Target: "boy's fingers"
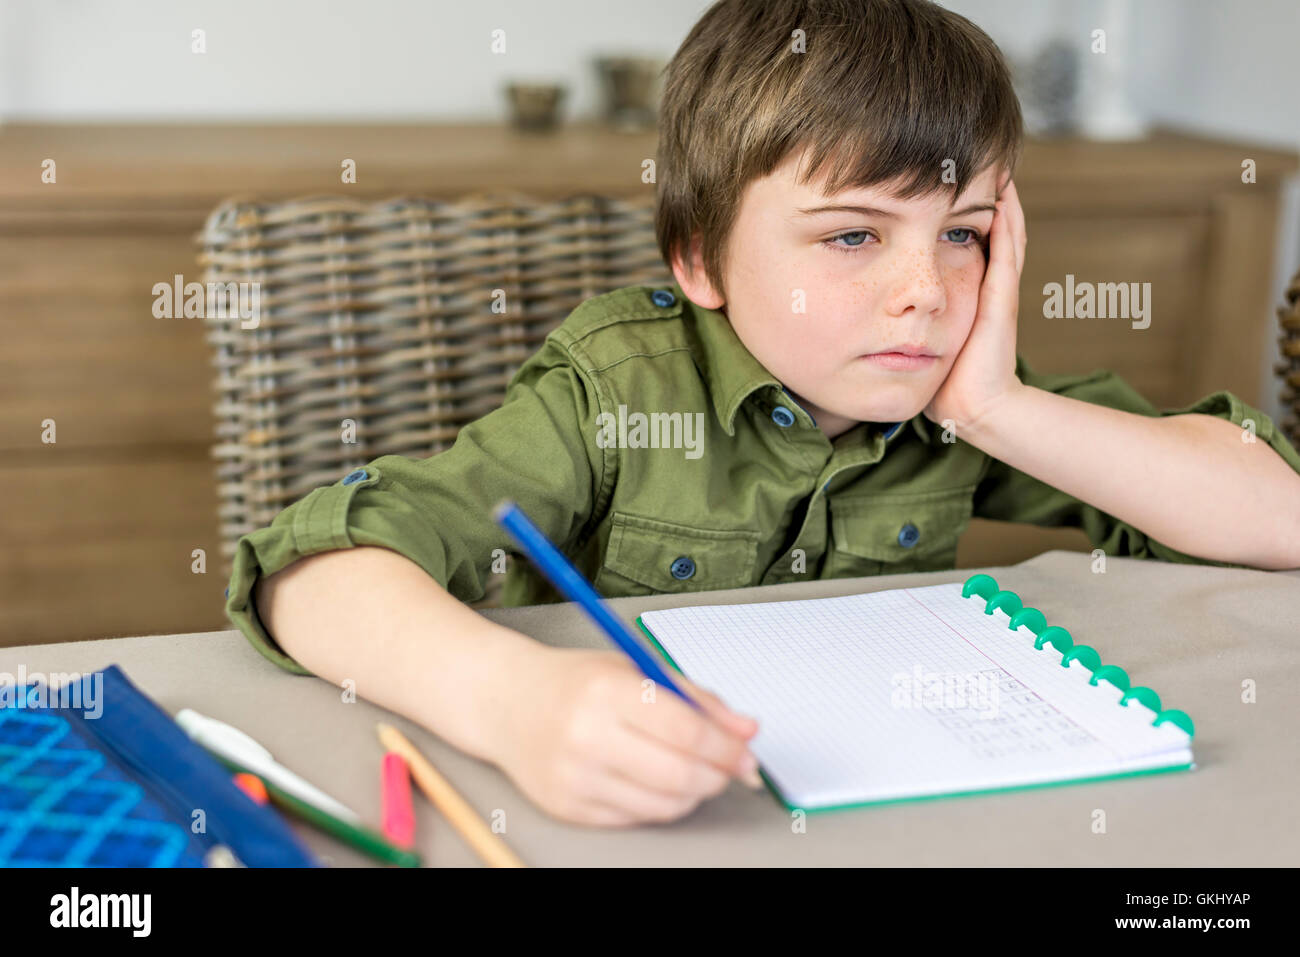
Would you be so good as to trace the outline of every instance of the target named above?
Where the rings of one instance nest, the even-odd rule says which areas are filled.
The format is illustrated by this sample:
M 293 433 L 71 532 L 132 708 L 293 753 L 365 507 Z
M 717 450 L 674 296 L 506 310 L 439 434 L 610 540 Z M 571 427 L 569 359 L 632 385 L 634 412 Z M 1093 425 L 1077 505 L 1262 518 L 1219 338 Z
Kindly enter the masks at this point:
M 1022 273 L 1027 242 L 1027 233 L 1023 210 L 1013 181 L 1008 183 L 1003 205 L 1013 239 L 1017 274 Z
M 725 770 L 671 746 L 630 723 L 621 722 L 600 750 L 599 759 L 603 766 L 635 785 L 658 793 L 664 798 L 679 798 L 685 796 L 705 797 L 720 793 L 727 785 L 732 776 Z
M 716 694 L 693 685 L 683 686 L 685 692 L 699 702 L 710 716 L 721 723 L 729 730 L 745 738 L 751 737 L 757 732 L 758 724 L 755 718 L 730 710 Z
M 1014 238 L 1011 232 L 1007 202 L 1004 198 L 996 204 L 996 212 L 993 227 L 994 235 L 991 242 L 990 266 L 997 265 L 1001 268 L 1014 268 L 1015 264 L 1014 247 Z
M 591 783 L 586 797 L 589 803 L 613 815 L 624 815 L 627 823 L 650 821 L 669 821 L 685 816 L 704 798 L 698 795 L 669 794 L 653 788 L 648 788 L 617 773 L 608 772 L 599 774 Z
M 758 721 L 752 717 L 732 710 L 714 693 L 691 684 L 683 689 L 697 700 L 709 715 L 726 729 L 748 741 L 758 732 Z M 747 748 L 747 762 L 740 776 L 751 788 L 762 788 L 762 782 L 757 769 L 758 761 Z
M 567 821 L 575 820 L 581 823 L 590 826 L 616 828 L 627 827 L 639 823 L 633 815 L 602 802 L 586 801 L 577 806 L 574 812 L 559 819 Z
M 995 219 L 989 260 L 980 294 L 980 311 L 992 315 L 1004 313 L 1012 302 L 1007 297 L 1018 293 L 1019 276 L 1016 270 L 1015 258 L 1004 202 L 999 204 Z
M 700 702 L 705 713 L 699 712 L 670 692 L 657 696 L 655 705 L 648 706 L 639 704 L 622 712 L 627 723 L 650 736 L 693 757 L 706 761 L 728 774 L 748 775 L 753 759 L 742 736 L 733 732 L 709 713 L 707 704 Z

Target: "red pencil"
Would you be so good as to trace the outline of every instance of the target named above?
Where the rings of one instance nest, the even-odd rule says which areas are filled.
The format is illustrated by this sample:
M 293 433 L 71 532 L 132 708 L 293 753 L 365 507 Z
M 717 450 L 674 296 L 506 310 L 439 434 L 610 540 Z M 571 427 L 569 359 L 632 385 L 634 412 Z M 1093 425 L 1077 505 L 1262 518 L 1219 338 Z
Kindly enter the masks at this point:
M 390 841 L 401 848 L 409 850 L 414 846 L 415 824 L 409 769 L 403 757 L 398 753 L 390 751 L 384 754 L 381 770 L 382 831 Z

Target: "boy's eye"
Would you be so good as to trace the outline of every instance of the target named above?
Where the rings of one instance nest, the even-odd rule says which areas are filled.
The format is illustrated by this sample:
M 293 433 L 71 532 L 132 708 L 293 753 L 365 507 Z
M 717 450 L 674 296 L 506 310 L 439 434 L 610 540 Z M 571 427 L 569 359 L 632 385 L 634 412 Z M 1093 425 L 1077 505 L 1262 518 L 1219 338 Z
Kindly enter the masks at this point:
M 834 236 L 827 240 L 823 241 L 823 245 L 838 251 L 852 253 L 855 249 L 868 244 L 865 239 L 872 235 L 864 230 L 853 230 Z M 963 238 L 952 240 L 957 246 L 972 246 L 983 242 L 983 235 L 977 230 L 967 227 L 957 227 L 946 231 L 944 235 L 959 234 L 964 234 Z M 844 245 L 839 244 L 840 239 L 844 241 Z
M 863 230 L 855 230 L 836 235 L 822 244 L 838 251 L 851 253 L 854 249 L 865 244 L 866 238 L 871 235 Z M 842 239 L 847 241 L 847 245 L 838 245 L 837 241 Z

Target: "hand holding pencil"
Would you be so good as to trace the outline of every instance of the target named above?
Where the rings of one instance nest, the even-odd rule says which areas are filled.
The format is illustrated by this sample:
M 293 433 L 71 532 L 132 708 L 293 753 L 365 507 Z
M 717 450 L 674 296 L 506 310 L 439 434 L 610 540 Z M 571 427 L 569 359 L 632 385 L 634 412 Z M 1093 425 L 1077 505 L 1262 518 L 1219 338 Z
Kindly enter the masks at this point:
M 754 719 L 732 713 L 715 695 L 694 687 L 679 673 L 671 673 L 612 610 L 566 556 L 538 529 L 518 505 L 508 500 L 498 504 L 494 516 L 528 558 L 564 596 L 577 603 L 619 652 L 541 649 L 530 680 L 519 683 L 511 702 L 518 731 L 506 744 L 500 763 L 535 802 L 557 817 L 582 823 L 614 826 L 679 818 L 727 787 L 733 774 L 757 789 L 762 786 L 748 742 L 758 731 Z
M 652 684 L 625 658 L 616 651 L 540 648 L 537 661 L 528 665 L 529 680 L 518 683 L 511 708 L 518 715 L 529 715 L 493 757 L 527 796 L 555 818 L 589 825 L 618 826 L 669 821 L 688 814 L 704 801 L 723 792 L 735 776 L 753 787 L 762 787 L 746 743 L 757 731 L 756 721 L 728 710 L 716 696 L 677 676 L 678 685 L 701 706 L 697 709 Z

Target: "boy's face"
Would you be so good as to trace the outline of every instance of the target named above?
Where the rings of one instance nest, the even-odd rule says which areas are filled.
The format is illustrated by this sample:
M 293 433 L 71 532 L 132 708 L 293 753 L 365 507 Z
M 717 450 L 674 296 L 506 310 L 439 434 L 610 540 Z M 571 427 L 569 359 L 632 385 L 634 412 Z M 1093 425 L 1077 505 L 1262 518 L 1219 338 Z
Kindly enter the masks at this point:
M 984 247 L 994 217 L 993 204 L 1006 172 L 990 166 L 950 205 L 948 194 L 904 201 L 890 198 L 886 189 L 851 189 L 831 198 L 795 182 L 796 156 L 766 176 L 747 185 L 724 262 L 724 278 L 730 298 L 724 304 L 697 268 L 692 278 L 674 270 L 687 296 L 705 307 L 724 310 L 740 340 L 832 437 L 859 421 L 898 422 L 918 414 L 940 388 L 972 328 L 986 262 Z M 867 356 L 920 348 L 928 357 Z

